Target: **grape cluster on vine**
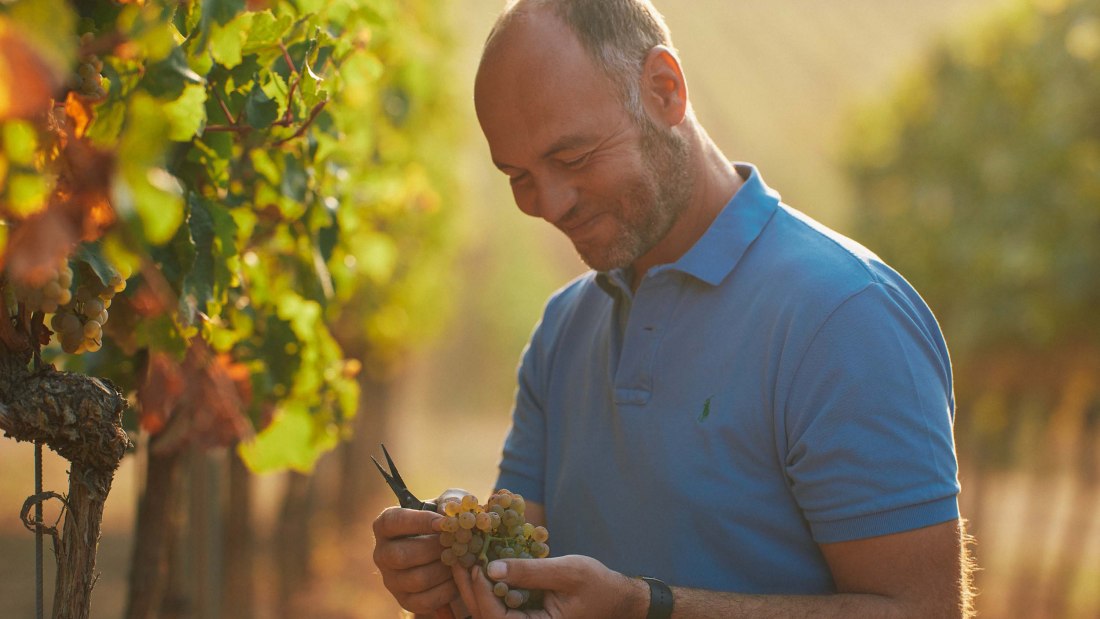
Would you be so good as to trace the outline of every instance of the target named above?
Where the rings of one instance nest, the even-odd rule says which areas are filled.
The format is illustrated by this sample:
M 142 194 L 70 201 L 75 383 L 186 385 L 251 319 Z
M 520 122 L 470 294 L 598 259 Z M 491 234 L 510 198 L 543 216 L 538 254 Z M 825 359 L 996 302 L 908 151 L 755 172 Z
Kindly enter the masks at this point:
M 95 276 L 89 277 L 79 285 L 71 301 L 58 309 L 51 320 L 51 327 L 57 334 L 62 348 L 66 353 L 79 354 L 85 352 L 95 352 L 102 347 L 102 330 L 109 317 L 108 309 L 114 296 L 125 289 L 126 283 L 124 276 L 116 273 L 105 283 Z
M 66 260 L 62 260 L 53 268 L 44 284 L 37 286 L 30 286 L 13 281 L 11 288 L 15 302 L 22 303 L 28 312 L 32 313 L 36 312 L 49 313 L 56 312 L 59 308 L 72 300 L 70 289 L 74 275 Z
M 102 71 L 103 63 L 99 57 L 93 54 L 82 54 L 79 59 L 75 84 L 78 93 L 90 99 L 97 100 L 105 98 L 107 93 L 102 85 L 103 81 Z M 81 44 L 86 45 L 95 39 L 93 33 L 87 33 L 81 36 Z
M 484 566 L 491 560 L 514 558 L 524 559 L 543 558 L 549 555 L 548 530 L 542 526 L 536 526 L 524 520 L 525 502 L 521 495 L 505 490 L 501 490 L 492 495 L 483 507 L 475 496 L 449 497 L 440 503 L 439 510 L 445 517 L 439 539 L 442 545 L 441 560 L 447 566 L 458 564 L 464 567 L 470 567 L 479 562 Z M 516 588 L 509 588 L 506 583 L 496 581 L 492 590 L 510 608 L 522 608 L 538 603 L 537 592 Z
M 103 327 L 109 319 L 108 309 L 115 295 L 126 289 L 126 276 L 115 272 L 105 282 L 89 268 L 83 268 L 75 292 L 71 289 L 74 283 L 74 273 L 67 260 L 62 260 L 51 272 L 44 284 L 34 286 L 13 282 L 5 288 L 5 293 L 11 296 L 6 301 L 11 308 L 20 308 L 28 314 L 52 315 L 49 320 L 49 324 L 64 352 L 74 354 L 97 351 L 102 347 Z

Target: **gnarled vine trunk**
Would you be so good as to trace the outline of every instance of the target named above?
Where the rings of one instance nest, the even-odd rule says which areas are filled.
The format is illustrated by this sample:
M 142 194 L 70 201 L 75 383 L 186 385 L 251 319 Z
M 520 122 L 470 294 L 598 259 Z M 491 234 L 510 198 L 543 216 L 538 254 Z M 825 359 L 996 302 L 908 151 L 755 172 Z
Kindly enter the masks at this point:
M 89 615 L 91 590 L 95 581 L 95 562 L 104 506 L 116 470 L 126 450 L 128 439 L 121 426 L 121 415 L 127 403 L 112 383 L 89 376 L 57 371 L 50 365 L 33 372 L 29 369 L 30 352 L 12 352 L 6 344 L 0 343 L 0 428 L 5 435 L 20 441 L 40 441 L 72 463 L 63 529 L 56 541 L 57 574 L 53 612 L 53 619 L 86 619 Z

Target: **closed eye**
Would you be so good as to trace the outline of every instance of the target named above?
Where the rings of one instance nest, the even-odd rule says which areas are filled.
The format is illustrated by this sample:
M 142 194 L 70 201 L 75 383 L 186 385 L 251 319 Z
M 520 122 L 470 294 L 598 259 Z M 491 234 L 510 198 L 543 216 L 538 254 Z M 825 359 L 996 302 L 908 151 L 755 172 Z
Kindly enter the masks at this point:
M 577 169 L 583 167 L 588 161 L 593 151 L 590 151 L 572 159 L 562 160 L 562 164 L 571 169 Z

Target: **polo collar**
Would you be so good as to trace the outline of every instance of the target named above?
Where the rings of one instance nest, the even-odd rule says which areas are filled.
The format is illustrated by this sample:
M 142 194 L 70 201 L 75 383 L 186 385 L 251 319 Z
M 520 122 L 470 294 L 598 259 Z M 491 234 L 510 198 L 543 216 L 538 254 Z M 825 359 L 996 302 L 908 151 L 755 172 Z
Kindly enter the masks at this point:
M 666 270 L 683 272 L 715 287 L 724 280 L 738 263 L 751 243 L 757 238 L 780 204 L 780 194 L 766 185 L 756 167 L 748 163 L 737 162 L 733 164 L 737 172 L 744 180 L 743 184 L 720 212 L 702 237 L 676 262 L 652 268 L 647 277 Z M 614 289 L 629 291 L 629 275 L 626 269 L 615 269 L 608 272 L 598 272 L 596 279 L 601 288 L 610 293 Z

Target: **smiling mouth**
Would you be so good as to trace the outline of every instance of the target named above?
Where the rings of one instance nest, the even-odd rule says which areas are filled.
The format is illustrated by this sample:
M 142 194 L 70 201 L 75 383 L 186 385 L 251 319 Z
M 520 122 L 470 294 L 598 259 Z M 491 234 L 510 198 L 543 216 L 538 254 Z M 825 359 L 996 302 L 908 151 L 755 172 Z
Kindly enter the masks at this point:
M 603 213 L 597 213 L 589 217 L 564 224 L 560 227 L 568 236 L 573 237 L 576 235 L 584 233 L 592 227 L 594 223 L 603 217 Z

